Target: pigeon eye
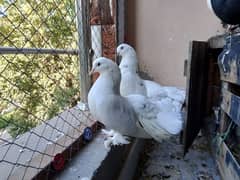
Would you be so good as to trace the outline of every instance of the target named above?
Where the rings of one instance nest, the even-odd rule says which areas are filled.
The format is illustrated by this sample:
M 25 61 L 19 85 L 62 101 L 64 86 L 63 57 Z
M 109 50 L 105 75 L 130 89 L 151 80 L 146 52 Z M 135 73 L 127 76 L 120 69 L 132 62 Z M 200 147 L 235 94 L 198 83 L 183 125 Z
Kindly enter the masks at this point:
M 100 66 L 102 64 L 99 62 L 98 61 L 97 66 Z
M 125 48 L 122 46 L 119 48 L 122 50 Z

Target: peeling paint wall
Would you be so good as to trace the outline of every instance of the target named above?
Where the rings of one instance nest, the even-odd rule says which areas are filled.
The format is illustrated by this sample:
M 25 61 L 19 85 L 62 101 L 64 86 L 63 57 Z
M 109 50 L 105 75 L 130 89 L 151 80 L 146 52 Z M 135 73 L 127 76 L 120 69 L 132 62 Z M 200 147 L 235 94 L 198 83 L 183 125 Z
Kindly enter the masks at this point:
M 158 82 L 164 85 L 172 85 L 181 87 L 185 87 L 186 83 L 186 80 L 183 75 L 184 67 L 184 60 L 188 58 L 188 45 L 190 40 L 201 40 L 206 41 L 209 37 L 222 33 L 223 31 L 220 21 L 209 11 L 205 0 L 146 0 L 129 0 L 125 2 L 127 7 L 126 16 L 126 41 L 135 47 L 140 60 L 140 65 L 141 69 L 148 72 L 151 77 Z

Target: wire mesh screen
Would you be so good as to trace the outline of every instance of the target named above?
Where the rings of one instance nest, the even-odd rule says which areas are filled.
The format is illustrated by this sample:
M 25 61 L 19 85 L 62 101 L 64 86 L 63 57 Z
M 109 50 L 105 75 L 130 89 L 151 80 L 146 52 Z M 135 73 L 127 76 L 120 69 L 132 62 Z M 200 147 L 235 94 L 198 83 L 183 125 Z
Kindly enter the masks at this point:
M 79 63 L 78 38 L 78 33 L 76 23 L 76 6 L 74 0 L 2 0 L 0 4 L 0 85 L 1 89 L 0 94 L 0 169 L 1 179 L 31 179 L 36 173 L 41 171 L 55 156 L 58 153 L 69 147 L 82 133 L 84 127 L 88 126 L 91 119 L 88 113 L 79 110 L 76 105 L 80 98 Z

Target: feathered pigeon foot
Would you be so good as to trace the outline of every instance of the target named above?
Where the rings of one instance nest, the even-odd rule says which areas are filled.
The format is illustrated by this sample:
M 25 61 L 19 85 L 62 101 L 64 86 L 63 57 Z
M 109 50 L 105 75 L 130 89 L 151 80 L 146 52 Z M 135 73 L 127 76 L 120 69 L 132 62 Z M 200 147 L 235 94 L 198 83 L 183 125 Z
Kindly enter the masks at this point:
M 101 131 L 107 136 L 104 142 L 104 145 L 106 149 L 110 150 L 110 148 L 113 144 L 113 146 L 119 145 L 128 144 L 131 142 L 128 141 L 128 137 L 124 136 L 121 134 L 113 130 L 108 131 L 104 129 Z
M 112 130 L 101 129 L 103 130 L 101 130 L 104 135 L 106 135 L 106 137 L 112 137 L 114 134 L 114 130 L 110 129 Z

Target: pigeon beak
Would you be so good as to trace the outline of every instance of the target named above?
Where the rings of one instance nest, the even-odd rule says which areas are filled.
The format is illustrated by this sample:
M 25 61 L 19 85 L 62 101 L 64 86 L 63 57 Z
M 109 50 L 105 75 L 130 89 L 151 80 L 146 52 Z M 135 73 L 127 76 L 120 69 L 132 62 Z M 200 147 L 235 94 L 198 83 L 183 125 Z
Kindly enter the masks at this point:
M 95 68 L 92 68 L 90 72 L 89 71 L 89 76 L 93 75 L 95 72 Z
M 120 65 L 122 57 L 122 56 L 117 53 L 117 56 L 116 61 L 117 65 Z

